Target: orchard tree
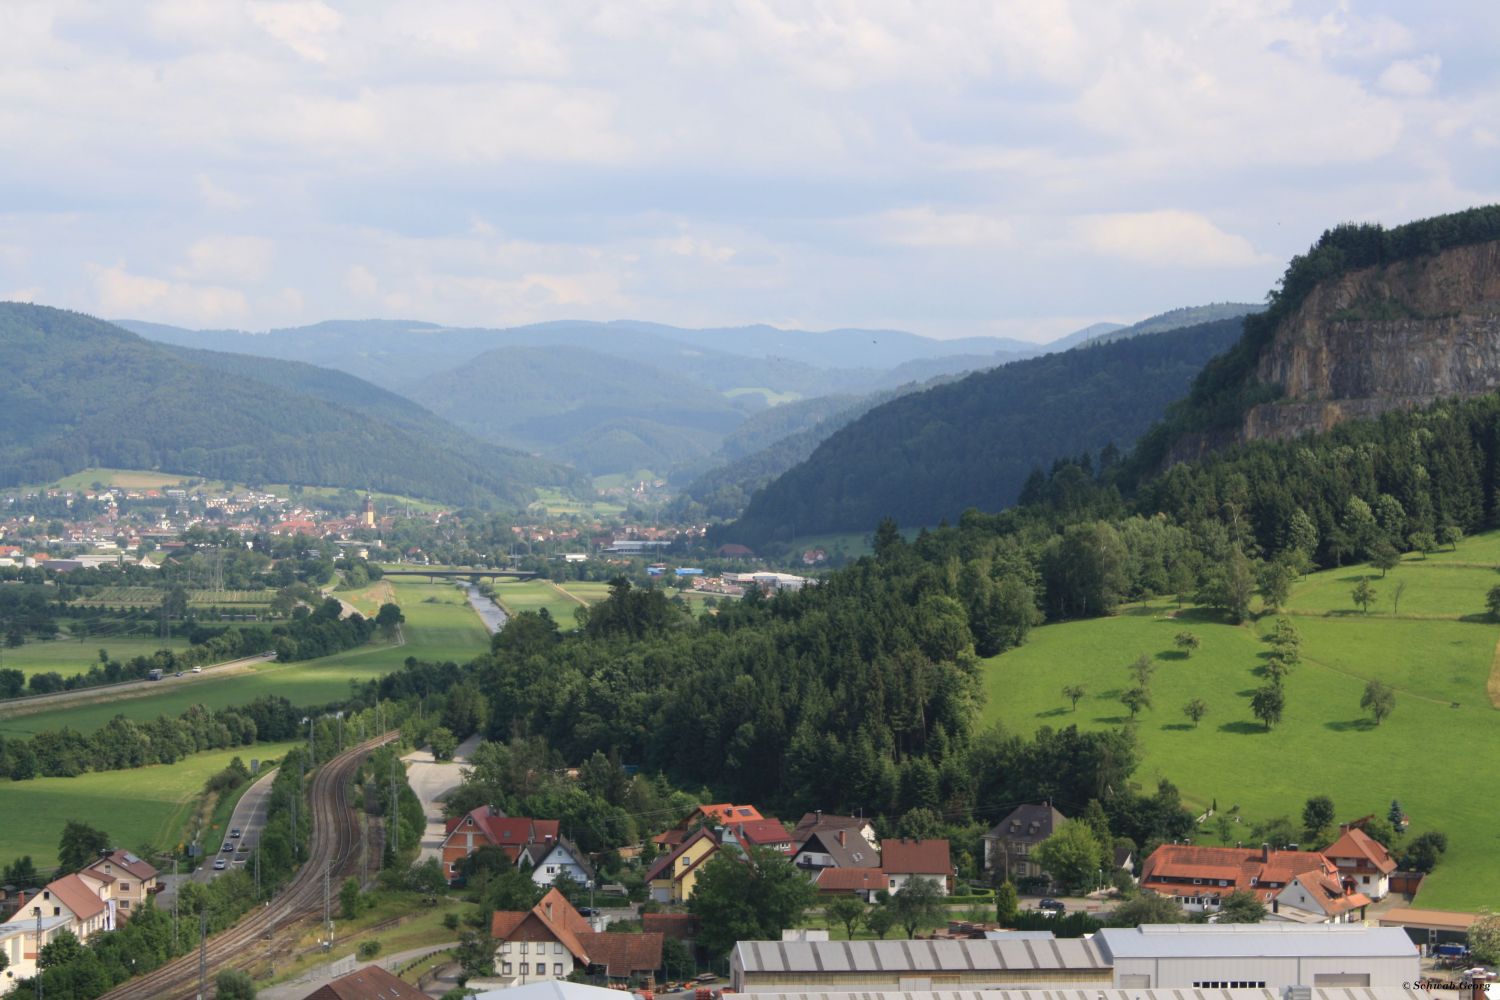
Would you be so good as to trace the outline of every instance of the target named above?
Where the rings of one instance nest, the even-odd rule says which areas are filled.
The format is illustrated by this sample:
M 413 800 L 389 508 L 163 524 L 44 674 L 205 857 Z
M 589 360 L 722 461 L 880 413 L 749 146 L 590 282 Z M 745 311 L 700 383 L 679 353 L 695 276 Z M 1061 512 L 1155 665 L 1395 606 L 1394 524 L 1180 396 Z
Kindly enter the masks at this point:
M 1281 687 L 1275 684 L 1271 684 L 1258 689 L 1251 698 L 1252 713 L 1263 722 L 1267 731 L 1271 730 L 1273 726 L 1281 721 L 1285 703 L 1284 693 Z
M 1302 814 L 1303 824 L 1309 841 L 1321 841 L 1325 830 L 1333 823 L 1336 813 L 1332 799 L 1326 795 L 1317 795 L 1306 800 Z
M 1072 710 L 1076 711 L 1077 702 L 1086 695 L 1086 689 L 1082 686 L 1073 684 L 1062 687 L 1062 695 L 1071 702 Z
M 829 901 L 824 908 L 824 914 L 830 923 L 843 925 L 848 939 L 853 940 L 857 928 L 864 920 L 868 906 L 856 895 L 840 895 Z
M 79 870 L 94 862 L 99 856 L 110 848 L 109 834 L 76 820 L 67 820 L 60 837 L 58 851 L 59 872 L 71 872 Z
M 1359 706 L 1370 713 L 1377 726 L 1392 712 L 1395 702 L 1395 694 L 1391 686 L 1379 680 L 1371 679 L 1366 685 Z
M 1120 695 L 1119 699 L 1130 712 L 1132 718 L 1136 717 L 1140 711 L 1152 707 L 1152 700 L 1149 691 L 1143 687 L 1134 687 L 1127 690 Z
M 1400 561 L 1400 555 L 1393 545 L 1388 541 L 1381 539 L 1372 546 L 1370 563 L 1380 569 L 1382 579 L 1388 570 L 1397 566 Z
M 889 900 L 886 905 L 906 934 L 908 939 L 912 939 L 921 927 L 941 921 L 946 911 L 943 902 L 945 897 L 936 879 L 912 875 Z
M 1194 728 L 1197 728 L 1202 719 L 1208 712 L 1208 705 L 1200 698 L 1194 698 L 1184 705 L 1182 710 L 1184 715 L 1192 721 Z
M 1201 646 L 1201 639 L 1190 631 L 1184 631 L 1177 634 L 1173 643 L 1188 657 Z
M 1063 825 L 1036 847 L 1033 856 L 1038 866 L 1065 889 L 1094 885 L 1097 880 L 1103 856 L 1104 847 L 1088 824 L 1080 821 L 1073 821 Z
M 1376 600 L 1377 592 L 1371 585 L 1368 578 L 1362 577 L 1351 592 L 1354 603 L 1360 606 L 1362 613 L 1368 614 L 1368 606 Z
M 1247 889 L 1238 889 L 1225 896 L 1221 902 L 1220 911 L 1221 920 L 1230 923 L 1257 923 L 1262 921 L 1266 915 L 1266 907 L 1259 897 L 1253 892 Z
M 741 860 L 723 851 L 706 864 L 695 886 L 689 907 L 702 923 L 697 942 L 714 956 L 724 955 L 740 940 L 779 940 L 783 930 L 797 925 L 817 894 L 816 887 L 794 867 L 788 857 L 767 849 L 752 847 Z

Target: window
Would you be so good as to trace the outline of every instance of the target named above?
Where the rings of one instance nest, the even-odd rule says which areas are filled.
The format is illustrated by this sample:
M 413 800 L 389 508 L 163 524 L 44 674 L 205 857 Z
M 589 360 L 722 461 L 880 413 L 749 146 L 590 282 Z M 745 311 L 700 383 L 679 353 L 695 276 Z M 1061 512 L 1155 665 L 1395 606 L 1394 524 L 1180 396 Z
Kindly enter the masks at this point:
M 519 950 L 520 954 L 524 955 L 528 954 L 529 948 L 529 942 L 521 940 Z
M 545 873 L 549 875 L 554 875 L 557 871 L 557 866 L 553 865 L 548 865 L 545 869 Z
M 508 975 L 512 974 L 512 963 L 508 962 L 502 962 L 502 974 Z
M 1193 983 L 1194 988 L 1203 989 L 1265 989 L 1265 981 L 1197 981 Z
M 60 916 L 61 911 L 61 907 L 53 907 L 53 916 Z
M 121 892 L 130 892 L 130 884 L 122 882 L 119 887 Z
M 560 963 L 554 963 L 554 976 L 561 977 L 564 975 L 563 970 L 563 965 Z
M 894 878 L 889 878 L 889 889 L 893 891 L 897 889 L 897 880 Z
M 118 904 L 121 909 L 129 909 L 130 905 L 130 901 L 127 899 L 121 899 Z
M 1202 884 L 1202 880 L 1199 878 L 1193 878 L 1192 882 L 1194 885 L 1198 885 Z
M 561 942 L 554 942 L 554 953 L 559 955 L 563 953 L 563 946 Z

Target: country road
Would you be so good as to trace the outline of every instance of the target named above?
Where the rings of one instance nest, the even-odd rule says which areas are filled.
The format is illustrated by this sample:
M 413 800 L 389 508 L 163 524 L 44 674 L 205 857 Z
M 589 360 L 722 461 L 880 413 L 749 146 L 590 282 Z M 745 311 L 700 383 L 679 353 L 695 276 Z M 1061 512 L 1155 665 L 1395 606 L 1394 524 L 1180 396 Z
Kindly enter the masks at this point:
M 274 660 L 275 653 L 267 653 L 207 666 L 199 673 L 185 671 L 181 677 L 167 676 L 159 681 L 139 680 L 0 701 L 0 718 L 17 718 L 66 705 L 139 697 L 160 692 L 168 685 L 197 684 L 250 670 L 254 666 Z

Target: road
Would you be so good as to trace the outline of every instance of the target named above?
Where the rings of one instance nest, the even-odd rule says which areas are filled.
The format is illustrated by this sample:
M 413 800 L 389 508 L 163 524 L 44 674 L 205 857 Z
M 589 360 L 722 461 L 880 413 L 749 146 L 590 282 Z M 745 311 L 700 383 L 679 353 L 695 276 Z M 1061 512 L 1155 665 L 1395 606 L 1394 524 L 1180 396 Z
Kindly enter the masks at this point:
M 297 926 L 304 918 L 322 914 L 325 870 L 335 886 L 356 870 L 360 860 L 361 827 L 349 794 L 352 778 L 370 751 L 399 735 L 394 730 L 354 747 L 321 766 L 312 778 L 309 794 L 313 823 L 309 857 L 285 889 L 264 907 L 252 910 L 233 927 L 209 939 L 206 950 L 209 982 L 224 968 L 250 966 L 295 940 L 303 929 Z M 107 1000 L 190 1000 L 198 994 L 198 954 L 194 952 L 179 958 L 154 971 L 131 980 L 104 995 Z
M 267 819 L 271 789 L 277 769 L 272 768 L 256 779 L 255 783 L 242 795 L 229 821 L 225 841 L 243 849 L 232 855 L 220 853 L 221 857 L 231 860 L 234 866 L 249 865 L 251 856 L 249 852 L 256 846 Z M 213 859 L 205 858 L 205 863 L 193 874 L 194 882 L 207 883 L 222 873 L 214 869 Z M 241 838 L 233 839 L 228 837 L 229 830 L 241 829 Z
M 222 678 L 228 674 L 243 672 L 256 665 L 274 660 L 275 653 L 267 653 L 203 667 L 202 673 L 185 672 L 181 677 L 168 676 L 159 681 L 140 680 L 6 700 L 0 703 L 0 716 L 10 718 L 23 716 L 77 702 L 100 701 L 137 697 L 162 691 L 168 685 L 178 685 Z
M 461 783 L 463 765 L 482 739 L 477 734 L 459 745 L 451 762 L 439 762 L 434 760 L 430 751 L 426 749 L 415 751 L 402 758 L 407 764 L 407 781 L 421 802 L 427 821 L 422 840 L 419 860 L 439 856 L 442 841 L 445 835 L 443 801 L 447 794 Z
M 354 961 L 352 956 L 315 968 L 293 980 L 257 991 L 257 1000 L 301 1000 L 336 978 L 373 965 L 377 965 L 392 972 L 412 961 L 437 953 L 458 948 L 460 941 L 448 941 L 387 955 L 373 961 Z

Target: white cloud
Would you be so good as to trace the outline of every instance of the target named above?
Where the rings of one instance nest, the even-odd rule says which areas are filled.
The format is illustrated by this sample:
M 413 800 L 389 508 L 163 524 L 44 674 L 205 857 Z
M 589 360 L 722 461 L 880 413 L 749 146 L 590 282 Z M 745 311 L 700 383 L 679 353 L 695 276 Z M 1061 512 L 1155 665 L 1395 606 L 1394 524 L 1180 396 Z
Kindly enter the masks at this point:
M 915 208 L 896 209 L 885 213 L 877 220 L 877 228 L 885 241 L 910 247 L 923 248 L 999 246 L 1011 243 L 1014 237 L 1014 225 L 1007 219 L 980 212 L 938 211 L 929 205 Z
M 1094 252 L 1144 266 L 1198 268 L 1246 267 L 1272 262 L 1268 256 L 1257 253 L 1248 240 L 1223 231 L 1199 214 L 1176 210 L 1164 210 L 1152 212 L 1109 214 L 1080 219 L 1077 228 L 1082 243 Z
M 378 295 L 380 286 L 377 278 L 369 269 L 362 265 L 353 265 L 346 270 L 344 285 L 347 290 L 356 296 L 366 298 Z
M 275 256 L 275 243 L 262 237 L 247 236 L 215 235 L 196 240 L 187 250 L 188 264 L 178 270 L 178 276 L 189 279 L 248 284 L 255 284 L 265 280 L 271 272 Z
M 236 289 L 219 286 L 177 282 L 131 273 L 122 265 L 106 267 L 91 264 L 97 313 L 106 317 L 135 318 L 145 317 L 166 322 L 212 326 L 240 320 L 248 315 L 248 303 L 244 294 Z
M 279 2 L 262 1 L 249 4 L 248 10 L 251 18 L 268 33 L 304 59 L 321 63 L 329 60 L 325 37 L 339 28 L 344 19 L 336 10 L 317 0 L 286 0 Z
M 200 173 L 195 178 L 198 194 L 201 201 L 207 208 L 231 211 L 237 211 L 248 207 L 251 203 L 250 199 L 221 187 L 205 174 Z
M 1413 97 L 1429 95 L 1435 85 L 1437 75 L 1441 67 L 1441 59 L 1434 55 L 1427 55 L 1417 59 L 1400 60 L 1391 64 L 1379 77 L 1378 84 L 1384 91 L 1399 96 Z

